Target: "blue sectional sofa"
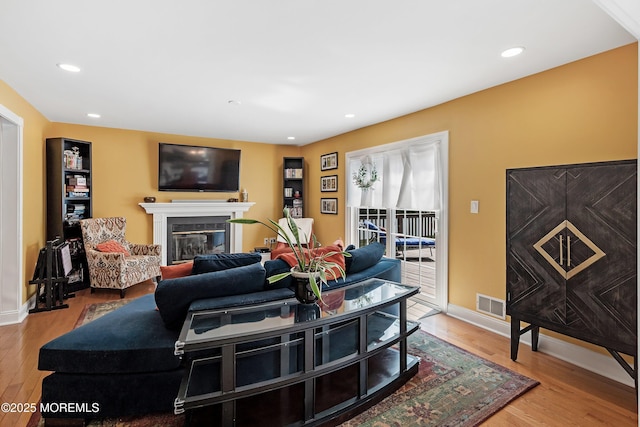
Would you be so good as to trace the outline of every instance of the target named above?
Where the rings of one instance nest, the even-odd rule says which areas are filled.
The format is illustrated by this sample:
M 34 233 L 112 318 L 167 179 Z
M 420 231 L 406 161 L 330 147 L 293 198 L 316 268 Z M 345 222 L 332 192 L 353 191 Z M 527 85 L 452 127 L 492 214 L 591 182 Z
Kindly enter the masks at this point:
M 38 369 L 54 372 L 43 379 L 42 390 L 43 418 L 104 418 L 172 411 L 184 370 L 181 358 L 174 354 L 174 345 L 183 322 L 190 310 L 216 309 L 293 298 L 292 282 L 287 279 L 269 285 L 265 278 L 290 268 L 283 260 L 266 261 L 262 266 L 260 254 L 223 254 L 195 258 L 192 275 L 160 281 L 155 293 L 138 298 L 118 309 L 49 342 L 40 349 Z M 375 277 L 400 282 L 400 260 L 383 258 L 384 246 L 375 243 L 364 247 L 351 250 L 352 257 L 345 257 L 347 275 L 346 280 L 330 281 L 328 288 L 341 287 Z

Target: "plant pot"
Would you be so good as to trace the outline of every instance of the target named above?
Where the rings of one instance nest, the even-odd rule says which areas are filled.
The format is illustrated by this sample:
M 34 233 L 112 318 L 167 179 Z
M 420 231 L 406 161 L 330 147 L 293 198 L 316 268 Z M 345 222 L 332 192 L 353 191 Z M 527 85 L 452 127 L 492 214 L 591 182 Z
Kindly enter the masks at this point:
M 305 272 L 301 272 L 293 269 L 296 267 L 291 269 L 291 273 L 295 280 L 295 296 L 298 301 L 303 304 L 314 304 L 318 299 L 311 287 L 309 278 L 312 273 Z M 319 274 L 315 273 L 316 281 L 318 284 L 319 280 Z

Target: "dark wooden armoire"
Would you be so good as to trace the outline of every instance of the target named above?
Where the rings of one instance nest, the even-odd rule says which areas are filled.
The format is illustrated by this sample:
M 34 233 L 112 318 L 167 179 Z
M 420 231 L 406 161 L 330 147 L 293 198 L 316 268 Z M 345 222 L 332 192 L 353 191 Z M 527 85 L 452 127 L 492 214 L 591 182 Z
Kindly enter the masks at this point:
M 520 334 L 532 331 L 532 349 L 536 351 L 540 327 L 605 347 L 630 375 L 637 380 L 637 160 L 507 170 L 507 312 L 511 317 L 511 358 L 516 361 Z M 633 356 L 635 362 L 632 368 L 619 353 Z M 521 330 L 520 321 L 530 325 Z

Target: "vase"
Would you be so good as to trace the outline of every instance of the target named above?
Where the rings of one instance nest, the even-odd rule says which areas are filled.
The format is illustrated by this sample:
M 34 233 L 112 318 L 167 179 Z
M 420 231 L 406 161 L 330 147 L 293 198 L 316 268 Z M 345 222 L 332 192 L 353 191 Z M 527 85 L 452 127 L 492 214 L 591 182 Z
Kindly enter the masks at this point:
M 310 275 L 315 273 L 316 283 L 320 283 L 319 278 L 319 274 L 317 273 L 302 272 L 295 270 L 295 266 L 291 271 L 291 273 L 295 280 L 295 296 L 298 301 L 303 304 L 314 304 L 318 299 L 311 287 L 310 280 Z

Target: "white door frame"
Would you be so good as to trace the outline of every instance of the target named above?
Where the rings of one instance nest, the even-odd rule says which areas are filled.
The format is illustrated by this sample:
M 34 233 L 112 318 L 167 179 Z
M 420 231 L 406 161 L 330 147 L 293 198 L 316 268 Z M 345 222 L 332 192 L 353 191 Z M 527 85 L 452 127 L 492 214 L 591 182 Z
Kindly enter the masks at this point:
M 23 179 L 22 175 L 23 161 L 23 119 L 0 104 L 0 325 L 19 323 L 27 316 L 27 304 L 23 304 L 24 275 L 23 270 L 23 238 L 22 229 Z
M 380 149 L 385 146 L 389 147 L 415 140 L 440 142 L 440 157 L 442 200 L 442 207 L 437 217 L 438 225 L 436 240 L 437 244 L 436 269 L 436 297 L 434 302 L 442 312 L 446 312 L 448 304 L 448 227 L 449 198 L 448 194 L 449 174 L 448 170 L 449 160 L 449 131 L 444 131 L 422 136 L 408 140 L 401 141 L 351 152 L 345 154 L 345 165 L 349 165 L 349 158 L 360 157 L 366 154 Z M 357 235 L 358 221 L 357 210 L 347 208 L 345 218 L 345 236 L 349 242 L 355 242 L 359 239 Z M 393 245 L 390 238 L 388 244 Z

